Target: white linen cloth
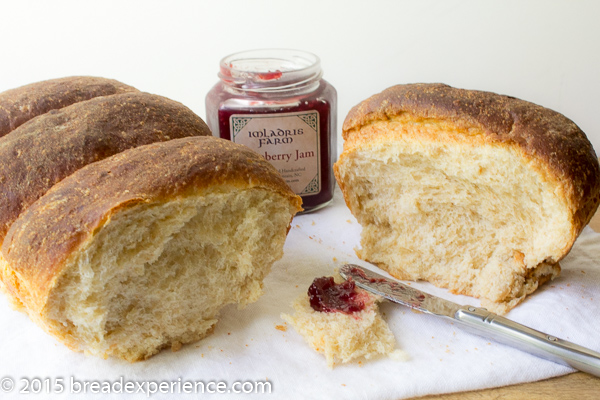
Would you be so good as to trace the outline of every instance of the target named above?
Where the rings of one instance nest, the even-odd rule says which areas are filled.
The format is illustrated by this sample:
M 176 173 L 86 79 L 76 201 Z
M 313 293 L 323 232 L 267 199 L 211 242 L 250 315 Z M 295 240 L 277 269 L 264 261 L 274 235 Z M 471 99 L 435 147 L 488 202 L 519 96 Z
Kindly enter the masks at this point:
M 335 267 L 350 262 L 370 267 L 356 257 L 353 249 L 359 245 L 360 227 L 344 204 L 341 194 L 337 190 L 333 204 L 317 212 L 295 217 L 287 239 L 284 257 L 274 265 L 264 284 L 265 295 L 242 311 L 231 305 L 225 308 L 213 334 L 200 342 L 185 346 L 178 353 L 166 350 L 144 362 L 130 363 L 113 359 L 105 360 L 71 351 L 34 325 L 24 314 L 11 310 L 4 296 L 0 299 L 0 398 L 22 398 L 22 389 L 28 385 L 32 398 L 158 398 L 162 399 L 207 397 L 223 398 L 328 399 L 399 399 L 432 394 L 481 389 L 538 380 L 569 373 L 570 369 L 463 331 L 456 324 L 440 318 L 414 312 L 399 305 L 383 303 L 381 309 L 397 340 L 399 348 L 408 353 L 409 361 L 396 361 L 386 358 L 340 365 L 329 371 L 323 356 L 312 351 L 296 331 L 281 320 L 280 314 L 293 312 L 290 305 L 295 298 L 306 291 L 314 278 L 332 274 Z M 600 236 L 587 227 L 565 260 L 561 261 L 562 273 L 557 279 L 545 285 L 506 316 L 530 327 L 599 351 L 598 324 L 600 317 Z M 220 390 L 231 390 L 235 382 L 267 381 L 271 386 L 270 394 L 236 394 L 232 393 L 195 395 L 185 394 L 181 385 L 186 381 L 223 382 Z M 458 303 L 479 306 L 477 299 L 454 295 L 426 283 L 412 282 L 413 287 Z M 96 390 L 120 390 L 117 381 L 143 384 L 144 393 L 94 394 L 90 385 L 83 394 L 83 384 L 97 382 Z M 171 384 L 170 389 L 176 393 L 160 393 L 159 383 Z M 216 391 L 214 385 L 204 387 Z

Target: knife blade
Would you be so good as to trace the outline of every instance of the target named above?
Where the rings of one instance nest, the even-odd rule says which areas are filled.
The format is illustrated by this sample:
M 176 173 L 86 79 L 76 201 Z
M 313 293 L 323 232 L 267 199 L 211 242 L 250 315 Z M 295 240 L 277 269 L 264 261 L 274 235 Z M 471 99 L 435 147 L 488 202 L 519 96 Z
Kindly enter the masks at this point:
M 463 306 L 424 292 L 354 264 L 346 264 L 340 268 L 339 273 L 345 280 L 352 279 L 358 287 L 381 296 L 393 302 L 398 303 L 416 310 L 458 322 L 457 326 L 476 334 L 522 350 L 536 356 L 600 377 L 600 353 L 584 347 L 528 327 L 491 312 L 485 309 L 467 305 Z

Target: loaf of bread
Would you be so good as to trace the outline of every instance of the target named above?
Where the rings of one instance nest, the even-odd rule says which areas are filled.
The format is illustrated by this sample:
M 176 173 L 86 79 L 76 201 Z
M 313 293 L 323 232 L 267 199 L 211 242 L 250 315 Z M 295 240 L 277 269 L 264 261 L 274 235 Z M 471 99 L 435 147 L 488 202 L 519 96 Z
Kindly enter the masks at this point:
M 43 81 L 34 83 L 0 93 L 0 138 L 36 116 L 44 114 L 51 110 L 62 108 L 75 103 L 97 97 L 137 91 L 136 89 L 115 80 L 97 77 L 80 76 L 76 77 L 69 77 Z
M 555 111 L 511 97 L 486 92 L 456 89 L 442 84 L 411 84 L 394 86 L 362 102 L 350 111 L 343 126 L 344 150 L 334 167 L 335 174 L 348 206 L 362 227 L 360 257 L 377 265 L 399 279 L 426 280 L 457 293 L 479 297 L 483 306 L 500 313 L 507 312 L 543 283 L 559 274 L 559 262 L 570 250 L 579 234 L 595 212 L 600 201 L 600 166 L 590 142 L 575 123 Z
M 198 136 L 155 143 L 130 149 L 83 167 L 53 186 L 48 192 L 26 209 L 12 225 L 3 243 L 2 250 L 8 266 L 4 279 L 9 293 L 21 302 L 32 320 L 72 349 L 104 357 L 113 356 L 132 361 L 144 359 L 167 347 L 177 350 L 183 344 L 197 341 L 212 331 L 223 305 L 236 303 L 242 306 L 257 299 L 261 293 L 262 281 L 273 263 L 282 256 L 284 243 L 293 215 L 301 209 L 301 198 L 295 195 L 271 165 L 246 147 L 212 137 Z
M 54 110 L 32 119 L 0 139 L 0 235 L 0 244 L 14 219 L 56 183 L 85 165 L 137 146 L 189 136 L 212 135 L 203 120 L 182 104 L 160 96 L 141 92 L 134 92 L 100 97 L 77 103 L 59 110 Z
M 97 97 L 39 115 L 0 138 L 0 235 L 0 245 L 13 222 L 24 211 L 55 184 L 87 164 L 97 161 L 134 147 L 155 142 L 190 136 L 212 135 L 203 120 L 182 104 L 163 97 L 141 92 L 127 92 L 108 96 Z M 0 253 L 0 283 L 8 267 Z M 18 309 L 21 305 L 16 301 L 13 306 Z
M 282 314 L 281 317 L 295 329 L 315 351 L 325 356 L 327 365 L 331 370 L 336 364 L 345 363 L 386 355 L 399 359 L 405 356 L 401 350 L 395 350 L 396 342 L 393 334 L 379 312 L 379 306 L 380 298 L 364 290 L 356 288 L 364 303 L 364 309 L 360 311 L 349 314 L 341 312 L 325 312 L 317 311 L 312 308 L 307 294 L 303 294 L 294 301 L 292 306 L 295 311 L 294 315 Z M 335 279 L 336 284 L 344 281 L 342 277 L 336 274 Z

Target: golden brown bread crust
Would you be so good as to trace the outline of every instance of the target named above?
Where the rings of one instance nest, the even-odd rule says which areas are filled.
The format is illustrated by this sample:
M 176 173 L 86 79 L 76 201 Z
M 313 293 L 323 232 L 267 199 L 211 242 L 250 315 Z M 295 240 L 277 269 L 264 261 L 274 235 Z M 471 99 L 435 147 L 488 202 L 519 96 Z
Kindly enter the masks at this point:
M 155 142 L 190 136 L 211 135 L 210 130 L 201 118 L 181 104 L 163 97 L 141 92 L 133 92 L 101 97 L 77 103 L 59 110 L 53 110 L 31 120 L 0 139 L 0 235 L 0 244 L 13 221 L 28 207 L 56 183 L 85 165 L 103 159 L 130 148 Z
M 442 84 L 405 84 L 391 87 L 367 99 L 351 109 L 343 125 L 344 148 L 350 148 L 356 144 L 365 142 L 371 139 L 361 137 L 358 129 L 373 122 L 387 120 L 405 113 L 416 119 L 446 120 L 459 127 L 468 130 L 474 128 L 484 133 L 486 142 L 520 147 L 525 156 L 535 161 L 548 174 L 555 177 L 563 188 L 574 215 L 574 227 L 578 235 L 594 214 L 600 202 L 600 166 L 592 145 L 577 125 L 558 112 L 516 98 L 488 92 L 459 89 Z
M 31 311 L 38 313 L 42 311 L 48 295 L 62 270 L 65 260 L 89 239 L 115 212 L 138 203 L 173 199 L 202 191 L 255 188 L 261 188 L 275 192 L 289 199 L 291 207 L 301 211 L 301 198 L 295 195 L 272 165 L 247 147 L 210 136 L 177 139 L 134 148 L 82 168 L 51 188 L 43 197 L 28 208 L 11 227 L 2 246 L 2 252 L 10 268 L 18 278 L 18 282 L 6 282 L 10 293 L 18 295 Z
M 65 107 L 75 103 L 91 99 L 96 97 L 136 91 L 138 90 L 115 80 L 97 77 L 75 76 L 43 81 L 23 86 L 0 93 L 0 137 L 7 134 L 32 118 L 46 113 L 51 110 Z

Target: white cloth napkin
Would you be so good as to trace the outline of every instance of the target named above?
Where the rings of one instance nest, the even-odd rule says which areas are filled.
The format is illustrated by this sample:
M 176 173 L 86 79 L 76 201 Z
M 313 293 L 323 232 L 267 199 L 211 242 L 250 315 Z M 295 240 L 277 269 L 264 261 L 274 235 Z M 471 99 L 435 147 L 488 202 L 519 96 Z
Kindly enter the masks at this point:
M 264 284 L 265 292 L 259 301 L 242 310 L 232 306 L 226 307 L 213 335 L 174 353 L 168 349 L 146 361 L 132 364 L 114 359 L 104 360 L 73 352 L 36 327 L 24 314 L 11 310 L 4 298 L 0 299 L 0 398 L 22 398 L 20 392 L 28 385 L 30 396 L 44 398 L 66 398 L 87 396 L 98 398 L 196 398 L 185 394 L 183 383 L 204 382 L 205 396 L 219 398 L 338 399 L 398 399 L 433 394 L 481 389 L 544 379 L 568 373 L 573 370 L 465 332 L 453 323 L 390 303 L 384 303 L 381 308 L 398 342 L 398 346 L 408 354 L 409 361 L 397 361 L 385 358 L 327 368 L 324 357 L 313 351 L 295 331 L 280 319 L 280 314 L 292 312 L 290 303 L 306 290 L 316 276 L 332 275 L 334 268 L 349 262 L 369 267 L 355 256 L 353 249 L 359 245 L 360 227 L 346 207 L 340 193 L 336 192 L 334 203 L 323 210 L 295 218 L 286 243 L 284 257 L 274 265 Z M 528 326 L 587 347 L 600 351 L 597 329 L 600 317 L 600 236 L 587 227 L 562 265 L 562 272 L 559 278 L 545 285 L 506 316 Z M 476 299 L 451 294 L 426 283 L 411 283 L 414 287 L 461 304 L 480 305 Z M 231 390 L 252 389 L 253 382 L 268 382 L 271 394 L 234 394 Z M 95 390 L 119 390 L 117 382 L 130 383 L 140 393 L 95 394 L 91 385 L 96 382 Z M 217 381 L 223 394 L 206 395 L 207 390 L 217 391 Z M 82 386 L 88 383 L 85 395 Z

